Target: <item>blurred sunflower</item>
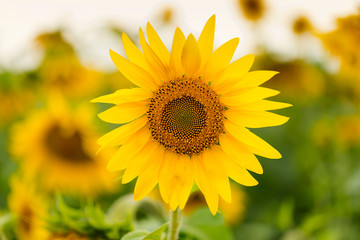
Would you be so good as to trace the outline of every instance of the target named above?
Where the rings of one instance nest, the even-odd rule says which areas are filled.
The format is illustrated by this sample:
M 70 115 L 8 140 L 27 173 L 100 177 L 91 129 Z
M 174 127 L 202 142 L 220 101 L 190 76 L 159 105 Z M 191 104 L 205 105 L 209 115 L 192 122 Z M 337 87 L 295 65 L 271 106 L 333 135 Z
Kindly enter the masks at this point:
M 232 193 L 232 199 L 231 203 L 229 203 L 220 198 L 219 201 L 219 211 L 223 214 L 225 222 L 231 225 L 239 224 L 243 218 L 245 213 L 247 199 L 246 194 L 239 186 L 232 182 L 230 182 Z M 191 193 L 185 206 L 183 210 L 183 215 L 192 215 L 195 211 L 208 205 L 203 194 L 198 190 Z M 150 198 L 154 200 L 159 200 L 163 202 L 161 195 L 158 188 L 154 188 L 154 189 L 149 195 Z
M 160 14 L 160 19 L 163 24 L 171 24 L 174 20 L 175 11 L 173 7 L 168 6 L 162 10 Z
M 152 26 L 147 23 L 147 34 L 149 45 L 145 40 L 143 30 L 138 30 L 143 53 L 123 33 L 123 42 L 129 61 L 110 50 L 110 56 L 121 73 L 140 88 L 118 90 L 114 93 L 97 98 L 93 102 L 111 103 L 116 105 L 98 115 L 104 121 L 124 125 L 106 134 L 97 141 L 102 147 L 122 145 L 109 162 L 108 169 L 115 171 L 125 169 L 122 182 L 127 183 L 138 177 L 134 192 L 134 199 L 139 200 L 146 196 L 158 183 L 162 198 L 174 211 L 177 207 L 184 208 L 195 181 L 205 198 L 212 213 L 216 215 L 220 195 L 226 202 L 231 202 L 231 194 L 229 177 L 241 184 L 248 186 L 256 185 L 257 181 L 250 175 L 247 169 L 260 174 L 264 171 L 254 154 L 270 158 L 282 158 L 279 152 L 247 129 L 280 125 L 286 122 L 289 118 L 266 111 L 288 107 L 290 104 L 275 102 L 263 99 L 275 95 L 280 92 L 258 86 L 278 73 L 271 71 L 258 71 L 248 72 L 254 60 L 254 55 L 248 55 L 229 64 L 238 45 L 238 38 L 232 39 L 213 52 L 215 15 L 207 22 L 198 40 L 191 34 L 186 38 L 180 29 L 176 29 L 171 52 L 169 52 Z
M 1 104 L 0 113 L 0 128 L 12 121 L 17 117 L 23 113 L 24 113 L 27 108 L 33 103 L 35 98 L 33 92 L 27 88 L 23 87 L 22 84 L 23 76 L 16 74 L 8 72 L 3 72 L 2 73 L 0 69 L 0 100 Z
M 48 240 L 87 240 L 90 239 L 85 236 L 82 236 L 75 233 L 69 233 L 67 234 L 61 234 L 53 235 L 48 238 Z
M 239 8 L 245 17 L 247 19 L 255 22 L 261 19 L 264 15 L 265 9 L 265 5 L 264 0 L 237 0 Z
M 312 135 L 314 142 L 316 146 L 324 148 L 330 146 L 334 141 L 338 139 L 339 135 L 336 135 L 334 126 L 334 122 L 330 119 L 328 118 L 324 118 L 319 120 L 314 124 L 312 131 Z
M 47 215 L 47 202 L 46 198 L 37 192 L 34 186 L 31 181 L 25 180 L 17 176 L 13 176 L 10 182 L 11 193 L 8 198 L 8 202 L 10 210 L 16 217 L 16 224 L 15 229 L 18 239 L 22 240 L 26 240 L 33 239 L 40 240 L 47 239 L 48 235 L 48 231 L 46 229 L 46 224 L 45 219 Z
M 103 152 L 100 154 L 96 155 L 96 135 L 91 122 L 92 110 L 87 106 L 81 106 L 71 111 L 62 99 L 58 97 L 52 97 L 49 101 L 49 108 L 35 112 L 31 115 L 25 121 L 14 126 L 12 134 L 13 140 L 11 146 L 12 153 L 21 160 L 21 165 L 26 173 L 30 177 L 40 177 L 41 182 L 47 189 L 52 191 L 57 189 L 72 193 L 87 195 L 93 195 L 101 191 L 112 190 L 114 183 L 113 175 L 109 175 L 105 167 L 109 152 Z
M 322 41 L 325 48 L 333 55 L 337 57 L 341 60 L 341 71 L 344 73 L 356 78 L 356 79 L 360 79 L 360 49 L 357 47 L 360 41 L 360 9 L 359 13 L 355 15 L 351 15 L 344 18 L 337 19 L 337 29 L 330 32 L 318 35 Z M 358 82 L 357 80 L 352 86 L 360 89 Z
M 277 69 L 281 74 L 275 76 L 273 80 L 266 83 L 267 87 L 279 89 L 282 92 L 288 97 L 294 99 L 295 95 L 298 100 L 306 101 L 322 95 L 325 91 L 325 81 L 326 81 L 324 73 L 320 68 L 312 64 L 300 59 L 297 59 L 289 61 L 279 61 L 276 57 L 266 54 L 261 55 L 263 56 L 259 56 L 259 60 L 256 68 L 262 69 L 263 68 Z
M 298 16 L 293 22 L 292 29 L 295 34 L 299 35 L 310 32 L 313 30 L 313 27 L 310 21 L 307 17 L 303 16 Z
M 219 199 L 219 209 L 222 213 L 226 222 L 229 224 L 238 224 L 244 216 L 246 203 L 246 196 L 244 191 L 235 184 L 231 184 L 232 192 L 232 200 L 230 204 L 222 199 Z M 200 208 L 206 206 L 206 201 L 202 193 L 198 191 L 192 193 L 189 198 L 187 203 L 183 211 L 185 215 L 191 215 L 195 211 Z
M 359 145 L 360 141 L 360 116 L 358 113 L 357 115 L 343 116 L 340 117 L 336 119 L 336 135 L 338 136 L 337 140 L 345 146 L 351 147 L 354 146 Z
M 73 48 L 63 37 L 61 32 L 57 31 L 57 32 L 42 34 L 37 37 L 36 41 L 44 51 L 44 57 L 39 68 L 39 76 L 44 85 L 45 91 L 60 91 L 68 96 L 75 97 L 81 97 L 93 94 L 98 91 L 99 83 L 98 79 L 103 76 L 101 73 L 91 69 L 85 68 L 80 62 Z

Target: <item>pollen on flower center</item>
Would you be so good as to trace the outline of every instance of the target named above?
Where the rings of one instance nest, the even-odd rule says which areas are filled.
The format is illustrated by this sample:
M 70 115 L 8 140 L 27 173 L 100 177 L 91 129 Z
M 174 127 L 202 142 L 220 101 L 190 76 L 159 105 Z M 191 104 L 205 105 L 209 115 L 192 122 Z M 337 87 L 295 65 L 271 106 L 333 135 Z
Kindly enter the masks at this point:
M 163 83 L 150 100 L 148 115 L 150 130 L 153 138 L 169 149 L 177 153 L 190 155 L 194 154 L 198 154 L 212 145 L 218 143 L 219 134 L 223 132 L 223 116 L 224 106 L 219 102 L 217 94 L 211 89 L 209 85 L 205 83 L 199 78 L 194 79 L 190 78 L 182 77 Z

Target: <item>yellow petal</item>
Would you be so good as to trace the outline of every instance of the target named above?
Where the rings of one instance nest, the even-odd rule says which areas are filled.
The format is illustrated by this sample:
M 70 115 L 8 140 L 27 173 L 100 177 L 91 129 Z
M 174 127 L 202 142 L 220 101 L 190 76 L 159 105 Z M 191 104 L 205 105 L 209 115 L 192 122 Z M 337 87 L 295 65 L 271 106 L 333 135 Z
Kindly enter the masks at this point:
M 179 194 L 178 189 L 174 189 L 173 195 L 170 197 L 170 201 L 169 204 L 172 211 L 175 211 L 179 205 Z
M 245 168 L 238 164 L 230 158 L 226 157 L 224 157 L 223 160 L 225 166 L 228 172 L 229 177 L 240 184 L 244 185 L 245 186 L 254 186 L 258 184 L 257 180 L 252 177 L 251 175 Z
M 193 155 L 191 159 L 193 164 L 194 174 L 195 181 L 200 190 L 204 195 L 206 201 L 212 214 L 214 215 L 217 213 L 218 209 L 218 201 L 219 201 L 217 192 L 216 191 L 212 185 L 211 176 L 207 175 L 203 160 L 202 159 L 203 155 Z
M 173 152 L 169 150 L 166 150 L 164 154 L 164 161 L 163 161 L 160 169 L 159 180 L 159 187 L 160 193 L 164 201 L 164 202 L 169 203 L 170 199 L 170 197 L 172 194 L 171 177 L 174 175 L 173 172 L 175 168 L 175 165 L 178 159 L 178 155 Z
M 211 150 L 207 150 L 203 151 L 203 160 L 204 166 L 207 172 L 208 176 L 211 176 L 211 180 L 213 185 L 216 189 L 221 197 L 227 202 L 230 203 L 231 201 L 231 192 L 230 185 L 226 169 L 222 162 L 222 158 L 223 154 L 219 146 L 215 145 L 211 147 Z
M 153 91 L 157 89 L 159 84 L 157 82 L 149 73 L 142 68 L 135 64 L 130 62 L 118 54 L 111 50 L 110 51 L 110 55 L 112 59 L 112 60 L 120 72 L 127 78 L 136 85 L 143 88 Z
M 263 140 L 245 128 L 230 121 L 225 121 L 224 124 L 226 131 L 231 135 L 241 142 L 248 146 L 251 151 L 258 155 L 272 159 L 277 159 L 281 158 L 281 154 L 278 151 Z
M 156 185 L 158 182 L 158 177 L 161 164 L 163 160 L 164 148 L 160 146 L 159 150 L 154 157 L 150 159 L 151 163 L 141 172 L 136 182 L 135 188 L 134 191 L 134 200 L 138 201 L 139 200 L 140 200 L 149 194 Z
M 175 210 L 178 206 L 183 209 L 192 189 L 193 181 L 193 173 L 190 162 L 190 157 L 187 155 L 179 155 L 176 161 L 173 162 L 173 168 L 169 172 L 165 173 L 168 175 L 167 180 L 170 184 L 171 189 L 169 192 L 169 196 L 170 202 L 169 202 L 171 209 Z
M 191 162 L 190 157 L 186 155 L 182 155 L 179 159 L 178 168 L 178 172 L 177 176 L 181 176 L 181 180 L 178 182 L 179 200 L 179 205 L 180 209 L 183 209 L 188 199 L 192 189 L 194 181 L 193 175 L 193 171 Z
M 254 56 L 253 54 L 249 54 L 235 61 L 225 68 L 225 70 L 221 75 L 219 78 L 214 78 L 211 84 L 211 85 L 214 89 L 216 92 L 220 93 L 220 94 L 228 89 L 230 89 L 246 75 L 250 69 L 254 61 Z
M 256 87 L 271 79 L 274 75 L 278 74 L 280 72 L 272 71 L 261 70 L 259 71 L 254 71 L 250 72 L 234 86 L 234 89 L 248 87 Z
M 97 143 L 102 146 L 113 146 L 120 145 L 124 144 L 126 139 L 132 134 L 136 132 L 144 126 L 147 122 L 147 118 L 146 117 L 142 117 L 130 123 L 124 125 L 115 129 L 104 135 L 98 139 Z
M 145 70 L 150 73 L 152 73 L 152 71 L 147 62 L 144 55 L 129 38 L 124 32 L 122 35 L 122 40 L 125 51 L 128 58 L 131 62 L 139 66 Z
M 264 110 L 262 111 L 270 110 L 274 110 L 286 108 L 292 106 L 292 104 L 279 102 L 272 101 L 266 100 L 261 100 L 247 104 L 239 106 L 235 109 L 248 110 L 260 110 L 258 111 Z
M 169 64 L 170 56 L 169 52 L 164 44 L 153 27 L 148 22 L 146 30 L 150 47 L 151 47 L 156 54 L 160 59 L 164 65 L 168 65 Z
M 201 33 L 198 41 L 199 51 L 200 51 L 203 64 L 208 60 L 213 50 L 214 39 L 215 27 L 215 15 L 214 15 L 209 18 L 209 19 L 205 25 Z
M 131 181 L 139 175 L 143 170 L 145 168 L 150 164 L 151 164 L 153 159 L 158 159 L 160 151 L 160 144 L 158 144 L 155 140 L 151 139 L 146 144 L 142 150 L 137 153 L 134 157 L 132 161 L 130 161 L 125 171 L 123 176 L 122 181 L 123 184 L 127 183 Z
M 231 121 L 242 126 L 249 128 L 260 128 L 265 127 L 276 126 L 281 125 L 288 121 L 289 117 L 282 116 L 271 112 L 261 111 L 242 110 L 228 109 L 225 113 L 225 117 Z
M 182 50 L 186 40 L 184 35 L 180 29 L 178 28 L 176 28 L 174 36 L 173 41 L 170 58 L 170 68 L 174 70 L 175 74 L 177 77 L 181 77 L 185 72 L 182 66 L 181 59 Z
M 138 118 L 143 115 L 147 112 L 148 108 L 145 104 L 147 103 L 145 102 L 133 102 L 129 103 L 126 103 L 120 104 L 110 108 L 102 113 L 98 114 L 98 117 L 102 120 L 106 122 L 117 124 L 121 124 L 130 122 L 135 119 Z
M 235 38 L 231 40 L 230 40 L 221 46 L 212 53 L 207 63 L 205 64 L 203 78 L 208 82 L 212 82 L 214 79 L 214 75 L 225 68 L 230 62 L 238 45 L 239 41 L 239 38 Z
M 149 140 L 151 135 L 149 129 L 145 126 L 140 130 L 129 137 L 124 145 L 122 145 L 112 157 L 109 162 L 106 168 L 110 171 L 116 171 L 125 169 L 133 158 L 135 154 L 137 154 L 144 146 Z
M 225 94 L 221 96 L 220 101 L 226 105 L 232 107 L 239 107 L 243 105 L 258 101 L 269 97 L 274 96 L 280 93 L 279 91 L 267 88 L 261 87 L 256 87 L 254 88 L 250 88 L 244 89 L 244 92 L 240 92 L 238 93 L 234 92 L 233 94 Z
M 256 173 L 261 174 L 263 173 L 263 169 L 257 158 L 254 155 L 245 145 L 237 140 L 231 136 L 227 134 L 221 134 L 219 138 L 220 145 L 223 150 L 228 156 L 232 157 L 234 161 L 236 161 L 239 165 Z
M 190 34 L 187 39 L 184 45 L 181 56 L 181 62 L 187 76 L 190 77 L 194 75 L 199 69 L 201 64 L 201 57 L 199 49 L 196 41 L 193 35 L 191 34 Z
M 152 97 L 152 93 L 151 92 L 141 88 L 134 88 L 130 89 L 122 89 L 118 90 L 114 93 L 102 96 L 99 97 L 92 100 L 91 101 L 91 102 L 96 103 L 106 103 L 119 104 L 131 102 L 137 102 L 142 101 L 148 99 Z
M 154 77 L 159 84 L 170 79 L 170 72 L 168 66 L 163 63 L 154 51 L 148 44 L 145 39 L 145 37 L 143 32 L 140 27 L 139 30 L 139 38 L 141 46 L 144 52 L 145 57 L 148 64 L 153 70 L 153 71 L 156 75 Z

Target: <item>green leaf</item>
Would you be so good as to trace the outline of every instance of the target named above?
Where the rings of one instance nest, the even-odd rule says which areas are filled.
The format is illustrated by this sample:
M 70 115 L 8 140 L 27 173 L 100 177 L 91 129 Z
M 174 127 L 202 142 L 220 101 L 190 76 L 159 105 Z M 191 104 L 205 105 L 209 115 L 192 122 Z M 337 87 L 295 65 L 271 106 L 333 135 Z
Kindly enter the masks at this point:
M 143 239 L 146 240 L 160 240 L 162 239 L 162 235 L 165 230 L 166 228 L 167 230 L 168 224 L 165 224 L 161 226 L 149 234 Z
M 124 236 L 124 237 L 120 239 L 122 240 L 143 240 L 149 233 L 147 231 L 143 230 L 136 230 L 131 232 L 130 232 L 125 235 Z
M 189 236 L 193 236 L 197 239 L 204 240 L 219 240 L 217 239 L 225 240 L 229 240 L 233 239 L 230 229 L 224 225 L 224 220 L 222 215 L 218 213 L 217 215 L 213 216 L 207 208 L 202 208 L 197 211 L 191 216 L 185 219 L 183 228 L 180 230 L 184 233 Z
M 161 240 L 162 238 L 163 233 L 168 226 L 168 224 L 164 224 L 152 232 L 150 234 L 148 231 L 142 230 L 136 230 L 129 233 L 125 235 L 122 239 L 123 240 Z
M 121 197 L 112 204 L 109 208 L 106 214 L 106 221 L 110 223 L 119 224 L 127 222 L 132 222 L 132 221 L 135 216 L 135 211 L 139 203 L 139 202 L 133 200 L 132 194 L 129 194 Z
M 215 226 L 222 225 L 224 224 L 224 220 L 221 214 L 219 214 L 219 213 L 214 216 L 212 215 L 208 209 L 209 208 L 202 208 L 198 210 L 195 213 L 188 218 L 187 219 L 187 224 L 194 226 Z
M 0 216 L 0 240 L 2 240 L 15 239 L 15 220 L 14 216 L 9 213 L 3 214 L 5 215 Z

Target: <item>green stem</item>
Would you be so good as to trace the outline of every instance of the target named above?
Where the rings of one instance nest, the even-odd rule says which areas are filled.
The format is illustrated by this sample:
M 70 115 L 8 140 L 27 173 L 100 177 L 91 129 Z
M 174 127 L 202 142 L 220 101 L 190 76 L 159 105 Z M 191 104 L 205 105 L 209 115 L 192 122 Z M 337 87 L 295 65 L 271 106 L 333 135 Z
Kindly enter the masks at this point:
M 175 211 L 170 210 L 170 219 L 168 235 L 167 240 L 177 240 L 179 235 L 179 232 L 181 224 L 181 220 L 182 216 L 181 211 L 178 207 Z

